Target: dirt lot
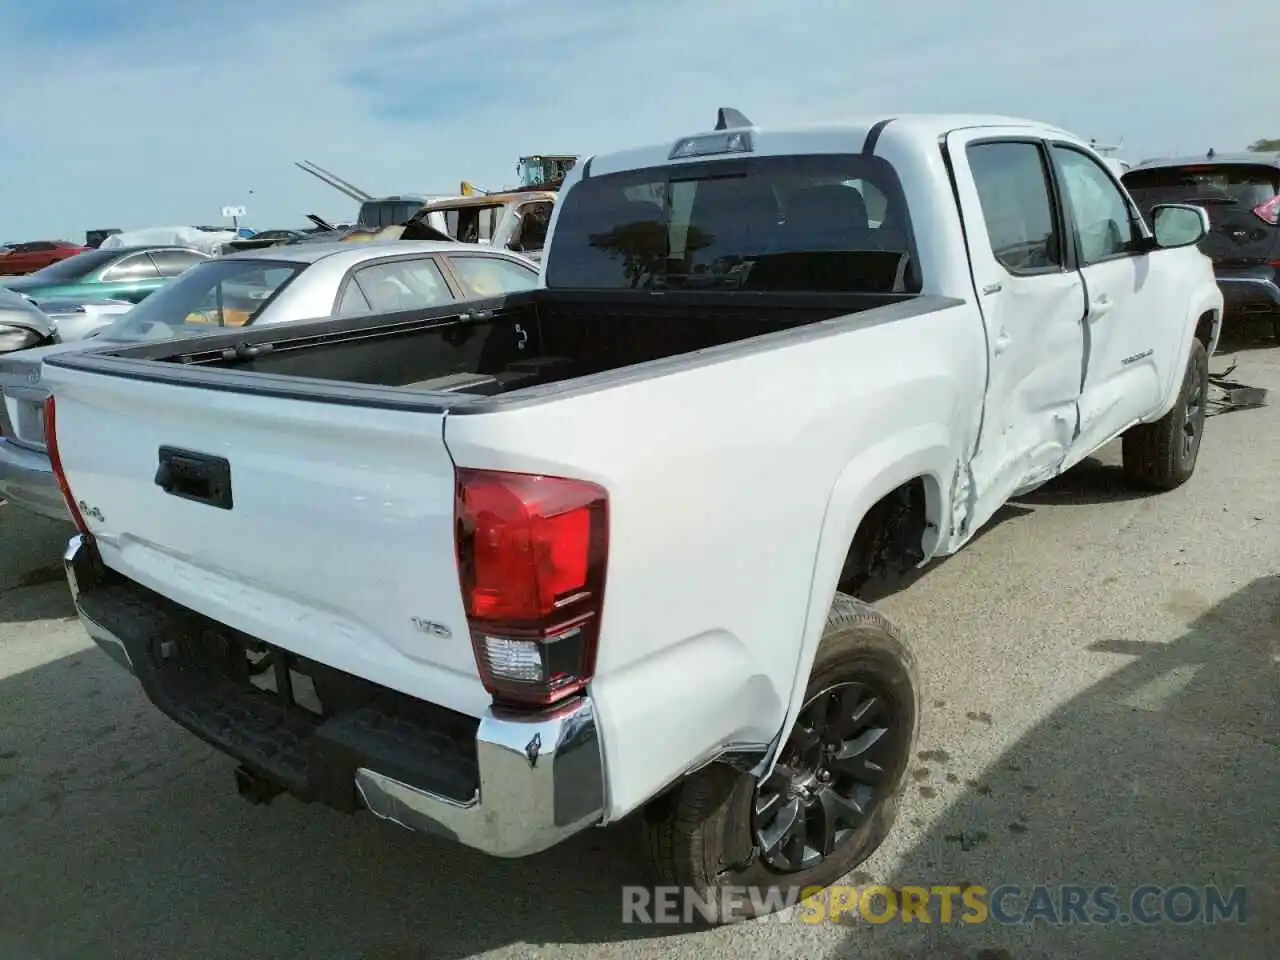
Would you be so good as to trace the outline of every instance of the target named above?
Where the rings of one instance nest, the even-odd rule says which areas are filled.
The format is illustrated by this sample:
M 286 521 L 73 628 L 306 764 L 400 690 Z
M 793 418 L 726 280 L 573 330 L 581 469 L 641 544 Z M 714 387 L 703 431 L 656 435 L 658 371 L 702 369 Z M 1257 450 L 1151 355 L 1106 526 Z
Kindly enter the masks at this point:
M 1234 378 L 1275 392 L 1275 405 L 1212 418 L 1195 480 L 1178 492 L 1154 498 L 1136 496 L 1117 477 L 1115 449 L 1012 507 L 979 540 L 882 605 L 914 636 L 926 686 L 924 731 L 902 819 L 890 842 L 854 878 L 857 883 L 982 885 L 1113 884 L 1125 892 L 1142 884 L 1247 887 L 1245 923 L 1088 926 L 911 924 L 765 922 L 699 933 L 621 923 L 621 885 L 645 879 L 622 828 L 594 832 L 529 862 L 491 860 L 378 823 L 282 800 L 267 808 L 251 808 L 233 792 L 231 764 L 153 711 L 127 675 L 90 645 L 73 619 L 58 561 L 70 530 L 0 507 L 0 957 L 27 960 L 62 958 L 460 958 L 481 957 L 715 958 L 924 957 L 936 958 L 1129 957 L 1273 958 L 1277 956 L 1280 826 L 1280 348 L 1244 352 Z

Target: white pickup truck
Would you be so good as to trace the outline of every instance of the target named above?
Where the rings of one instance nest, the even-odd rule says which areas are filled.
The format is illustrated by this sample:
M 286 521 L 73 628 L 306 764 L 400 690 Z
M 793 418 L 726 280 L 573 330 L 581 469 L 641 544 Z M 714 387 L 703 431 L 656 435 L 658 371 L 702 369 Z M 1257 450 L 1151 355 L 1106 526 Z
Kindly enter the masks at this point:
M 570 172 L 555 212 L 538 290 L 476 304 L 63 354 L 45 361 L 47 435 L 55 472 L 79 529 L 65 560 L 81 622 L 166 714 L 236 760 L 240 792 L 259 802 L 281 793 L 375 815 L 507 858 L 534 854 L 584 829 L 639 813 L 660 876 L 714 902 L 726 890 L 752 892 L 718 917 L 732 920 L 776 908 L 776 891 L 829 885 L 870 854 L 891 828 L 916 735 L 921 699 L 911 656 L 893 625 L 856 595 L 869 576 L 956 552 L 1012 496 L 1042 484 L 1118 436 L 1134 483 L 1167 491 L 1192 476 L 1204 427 L 1208 356 L 1214 351 L 1223 301 L 1197 242 L 1206 230 L 1203 210 L 1169 204 L 1146 225 L 1112 172 L 1080 138 L 1039 123 L 998 117 L 900 116 L 833 128 L 765 131 L 726 108 L 714 130 L 649 147 L 593 157 Z

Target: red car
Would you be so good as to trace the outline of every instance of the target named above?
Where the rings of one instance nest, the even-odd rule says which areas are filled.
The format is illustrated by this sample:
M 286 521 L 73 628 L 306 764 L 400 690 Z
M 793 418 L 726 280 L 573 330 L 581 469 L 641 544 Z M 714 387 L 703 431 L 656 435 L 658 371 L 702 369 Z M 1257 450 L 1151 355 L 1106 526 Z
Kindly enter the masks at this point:
M 65 241 L 38 241 L 13 244 L 7 248 L 0 248 L 0 276 L 13 276 L 29 274 L 52 264 L 84 252 L 87 247 Z

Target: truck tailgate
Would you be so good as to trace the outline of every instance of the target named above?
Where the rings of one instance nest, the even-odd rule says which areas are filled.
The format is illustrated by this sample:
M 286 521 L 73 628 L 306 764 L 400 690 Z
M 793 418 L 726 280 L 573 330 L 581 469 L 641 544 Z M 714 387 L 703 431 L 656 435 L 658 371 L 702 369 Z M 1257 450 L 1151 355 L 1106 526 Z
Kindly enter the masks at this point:
M 299 400 L 259 397 L 48 367 L 44 377 L 56 396 L 56 437 L 68 484 L 107 566 L 176 602 L 261 640 L 401 692 L 475 717 L 491 702 L 479 679 L 461 597 L 453 540 L 454 468 L 443 441 L 443 413 L 380 410 Z

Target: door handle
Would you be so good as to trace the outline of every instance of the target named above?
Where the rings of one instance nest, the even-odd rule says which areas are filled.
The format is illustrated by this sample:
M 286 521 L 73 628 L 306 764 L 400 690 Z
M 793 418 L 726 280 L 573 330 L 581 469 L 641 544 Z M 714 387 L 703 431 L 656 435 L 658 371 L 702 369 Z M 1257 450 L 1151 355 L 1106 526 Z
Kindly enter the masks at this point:
M 154 483 L 167 494 L 207 505 L 230 510 L 233 506 L 230 465 L 227 459 L 162 445 L 159 450 Z
M 998 356 L 1005 352 L 1011 341 L 1011 339 L 1006 332 L 1002 330 L 995 340 L 993 351 L 994 355 Z
M 1098 297 L 1090 301 L 1088 309 L 1088 317 L 1090 322 L 1101 318 L 1110 312 L 1114 306 L 1114 302 L 1107 294 L 1103 294 Z

